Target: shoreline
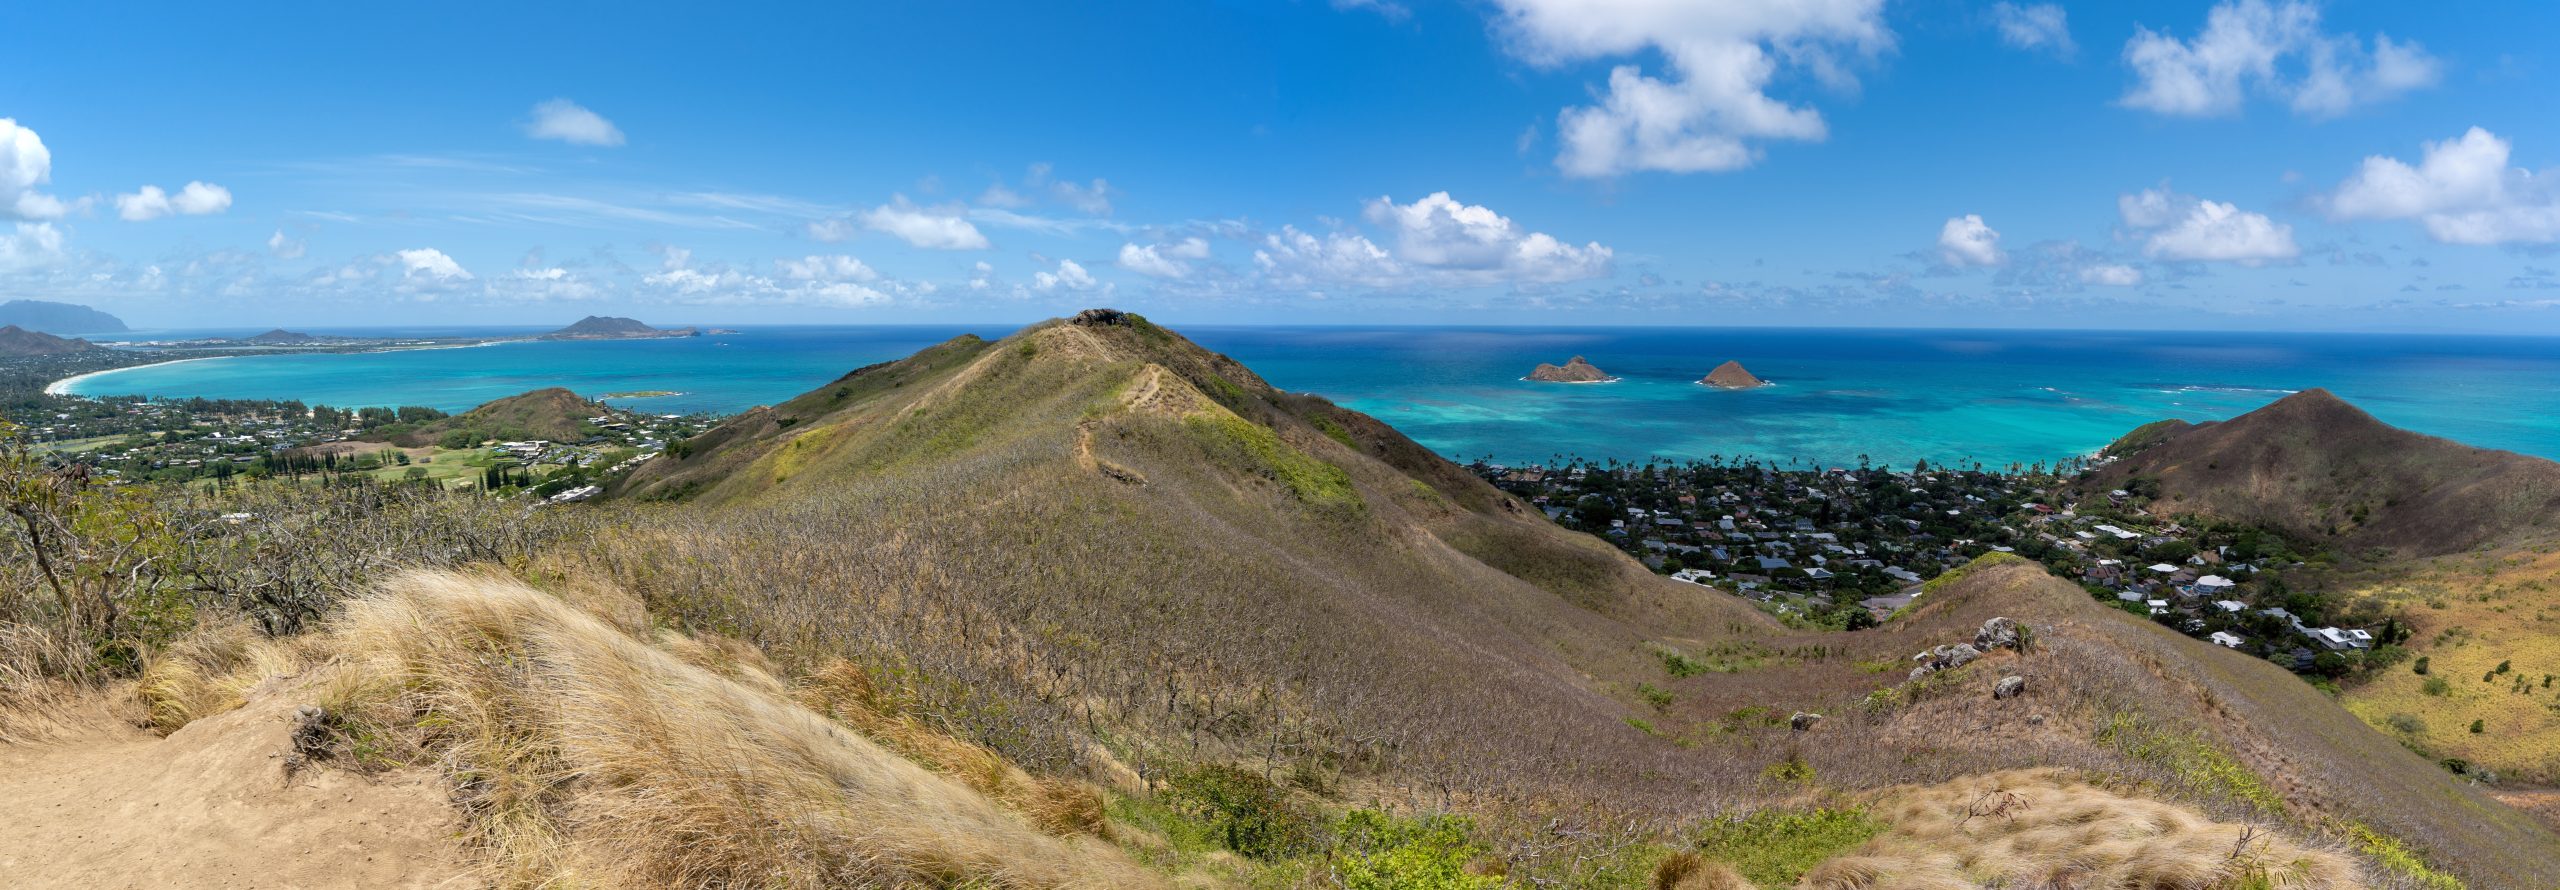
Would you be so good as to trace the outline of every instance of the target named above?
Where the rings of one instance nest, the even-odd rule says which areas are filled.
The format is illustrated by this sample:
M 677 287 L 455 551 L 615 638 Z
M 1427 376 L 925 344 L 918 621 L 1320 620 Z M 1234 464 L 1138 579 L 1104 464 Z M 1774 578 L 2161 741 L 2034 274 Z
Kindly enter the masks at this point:
M 335 351 L 280 351 L 226 355 L 177 358 L 82 373 L 50 382 L 42 390 L 43 394 L 57 396 L 87 397 L 83 394 L 71 392 L 70 387 L 91 379 L 141 369 L 193 362 L 202 362 L 228 359 L 290 355 L 339 355 L 488 347 L 511 343 L 535 341 L 515 338 L 503 338 L 467 343 L 389 346 L 378 348 Z
M 91 379 L 140 369 L 191 362 L 215 361 L 241 356 L 206 356 L 165 360 L 83 373 L 60 379 L 47 384 L 43 391 L 45 395 L 84 397 L 83 394 L 71 392 L 69 387 Z

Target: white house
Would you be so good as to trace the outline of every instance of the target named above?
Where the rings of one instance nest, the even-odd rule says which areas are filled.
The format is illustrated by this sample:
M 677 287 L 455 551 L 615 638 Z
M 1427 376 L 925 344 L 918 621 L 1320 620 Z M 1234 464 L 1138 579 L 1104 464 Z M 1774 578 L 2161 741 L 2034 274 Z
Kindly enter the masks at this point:
M 2245 641 L 2243 638 L 2226 631 L 2215 631 L 2209 635 L 2209 640 L 2213 643 L 2228 648 L 2238 649 Z

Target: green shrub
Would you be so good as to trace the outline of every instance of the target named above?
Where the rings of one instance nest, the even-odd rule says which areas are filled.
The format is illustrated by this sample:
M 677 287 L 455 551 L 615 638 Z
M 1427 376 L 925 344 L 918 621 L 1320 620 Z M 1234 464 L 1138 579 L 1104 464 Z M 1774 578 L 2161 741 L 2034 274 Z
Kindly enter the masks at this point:
M 1372 810 L 1354 810 L 1335 826 L 1336 842 L 1329 860 L 1344 890 L 1477 890 L 1501 885 L 1498 877 L 1470 873 L 1465 866 L 1485 851 L 1470 836 L 1471 823 L 1462 818 L 1447 815 L 1405 820 Z
M 1730 864 L 1762 888 L 1790 886 L 1812 868 L 1839 853 L 1863 843 L 1884 830 L 1885 826 L 1862 810 L 1819 808 L 1804 810 L 1764 810 L 1736 819 L 1718 820 L 1700 828 L 1695 847 L 1705 857 Z
M 1170 803 L 1203 822 L 1223 847 L 1255 859 L 1276 860 L 1313 849 L 1319 821 L 1313 812 L 1291 800 L 1282 788 L 1254 773 L 1228 766 L 1212 764 L 1177 773 L 1168 780 Z

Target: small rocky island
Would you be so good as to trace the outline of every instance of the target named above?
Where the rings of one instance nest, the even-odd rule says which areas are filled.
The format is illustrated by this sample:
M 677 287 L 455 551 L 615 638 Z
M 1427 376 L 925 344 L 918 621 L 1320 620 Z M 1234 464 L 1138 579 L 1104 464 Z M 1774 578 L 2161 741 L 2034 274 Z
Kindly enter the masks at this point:
M 1768 382 L 1751 373 L 1736 361 L 1727 361 L 1713 370 L 1698 382 L 1703 385 L 1724 389 L 1743 389 L 1756 388 L 1770 385 Z
M 619 317 L 588 316 L 573 324 L 537 338 L 544 340 L 594 340 L 671 338 L 696 336 L 700 333 L 694 328 L 658 329 L 631 318 Z
M 282 329 L 278 328 L 245 339 L 245 342 L 258 345 L 299 345 L 312 343 L 322 339 L 309 334 Z
M 1548 363 L 1539 363 L 1525 379 L 1533 381 L 1568 383 L 1589 383 L 1610 382 L 1619 379 L 1607 374 L 1587 361 L 1584 357 L 1578 355 L 1573 357 L 1562 367 Z

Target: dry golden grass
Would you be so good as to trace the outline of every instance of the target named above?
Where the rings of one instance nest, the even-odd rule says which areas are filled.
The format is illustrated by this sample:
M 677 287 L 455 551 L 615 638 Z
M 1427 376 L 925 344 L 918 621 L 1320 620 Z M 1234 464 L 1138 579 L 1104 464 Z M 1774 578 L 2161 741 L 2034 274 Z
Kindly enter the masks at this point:
M 2214 821 L 2193 809 L 2154 799 L 2127 796 L 2079 780 L 2065 770 L 2025 770 L 1982 775 L 1931 786 L 1893 789 L 1881 796 L 1874 810 L 1891 828 L 1854 852 L 1821 864 L 1805 876 L 1801 886 L 1822 890 L 2021 887 L 2146 888 L 2153 890 L 2345 890 L 2367 886 L 2355 862 L 2343 854 L 2307 846 L 2257 826 Z
M 263 638 L 243 622 L 206 625 L 154 655 L 141 674 L 136 690 L 152 729 L 165 735 L 195 720 L 235 709 L 245 702 L 249 689 L 267 677 L 292 673 L 301 662 L 298 641 L 279 642 Z
M 1668 856 L 1656 867 L 1651 884 L 1653 890 L 1756 890 L 1752 884 L 1729 865 L 1705 859 L 1693 853 L 1682 851 Z
M 2505 776 L 2543 783 L 2560 782 L 2560 679 L 2546 686 L 2543 678 L 2560 675 L 2560 552 L 2451 557 L 2426 563 L 2409 575 L 2358 585 L 2357 594 L 2397 606 L 2415 632 L 2410 644 L 2412 655 L 2428 658 L 2429 674 L 2415 674 L 2413 660 L 2390 668 L 2346 691 L 2345 706 L 2374 727 L 2438 758 L 2458 758 Z M 2441 679 L 2440 693 L 2429 693 L 2429 679 Z M 2470 732 L 2473 721 L 2480 721 L 2483 732 Z
M 508 886 L 977 886 L 1011 888 L 1150 886 L 1154 880 L 1097 840 L 1052 838 L 973 789 L 928 770 L 792 702 L 755 655 L 733 644 L 677 643 L 675 652 L 642 642 L 561 598 L 495 577 L 415 572 L 352 604 L 331 631 L 331 644 L 356 674 L 391 679 L 369 712 L 339 718 L 378 726 L 407 718 L 423 747 L 461 784 L 460 797 L 501 882 Z M 363 712 L 365 695 L 350 695 L 339 707 Z

